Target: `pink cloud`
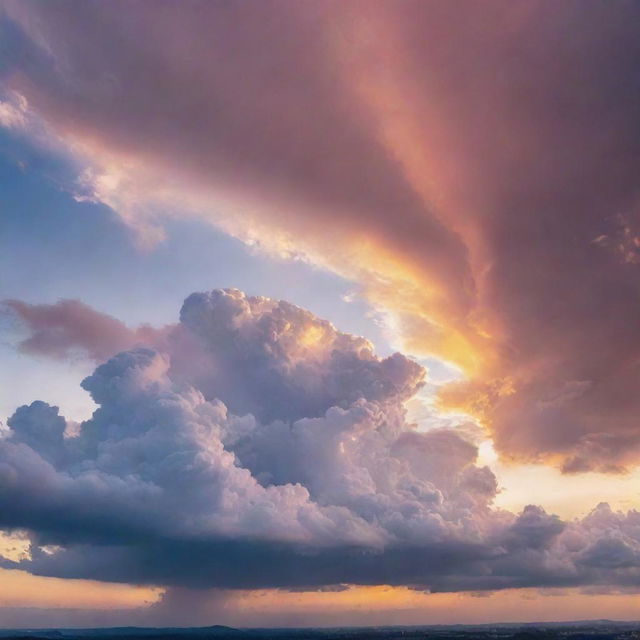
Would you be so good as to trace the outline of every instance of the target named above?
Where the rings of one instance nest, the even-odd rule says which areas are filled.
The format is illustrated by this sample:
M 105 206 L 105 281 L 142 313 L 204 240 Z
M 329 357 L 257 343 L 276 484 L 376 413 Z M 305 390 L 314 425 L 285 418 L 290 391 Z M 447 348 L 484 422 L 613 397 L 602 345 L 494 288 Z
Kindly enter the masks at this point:
M 14 56 L 6 70 L 7 83 L 75 150 L 96 165 L 95 196 L 115 207 L 132 226 L 153 227 L 154 204 L 165 199 L 238 235 L 284 251 L 302 253 L 360 282 L 370 301 L 392 313 L 410 351 L 437 354 L 466 368 L 470 383 L 455 390 L 456 402 L 481 414 L 503 455 L 526 460 L 549 460 L 569 471 L 593 469 L 615 471 L 636 463 L 640 449 L 637 370 L 640 359 L 638 288 L 638 169 L 640 162 L 637 7 L 631 4 L 471 2 L 462 7 L 451 2 L 301 3 L 274 0 L 260 3 L 193 2 L 85 3 L 6 3 L 6 15 L 12 20 Z
M 54 304 L 29 304 L 19 300 L 5 300 L 4 304 L 14 315 L 29 335 L 18 343 L 19 349 L 27 353 L 65 359 L 77 351 L 94 360 L 101 361 L 124 349 L 130 348 L 138 344 L 156 345 L 164 331 L 145 325 L 132 330 L 120 321 L 107 314 L 99 312 L 77 300 L 61 300 Z

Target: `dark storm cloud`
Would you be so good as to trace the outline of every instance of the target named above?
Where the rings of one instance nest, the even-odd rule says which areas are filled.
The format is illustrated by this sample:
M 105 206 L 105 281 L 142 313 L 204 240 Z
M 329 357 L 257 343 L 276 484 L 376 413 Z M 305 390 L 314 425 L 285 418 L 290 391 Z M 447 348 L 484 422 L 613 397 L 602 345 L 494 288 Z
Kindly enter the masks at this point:
M 420 432 L 406 421 L 404 402 L 418 390 L 425 372 L 400 354 L 380 360 L 365 340 L 338 332 L 333 326 L 292 305 L 231 290 L 190 295 L 183 307 L 180 323 L 157 350 L 142 348 L 121 352 L 100 366 L 82 384 L 100 407 L 73 434 L 55 408 L 38 401 L 16 410 L 0 443 L 0 527 L 28 531 L 32 541 L 30 557 L 16 562 L 4 559 L 3 565 L 40 575 L 145 584 L 241 589 L 278 587 L 302 589 L 347 583 L 405 585 L 437 591 L 497 589 L 526 586 L 640 585 L 640 513 L 616 514 L 603 504 L 580 522 L 566 523 L 532 505 L 517 515 L 490 507 L 498 487 L 490 469 L 476 466 L 477 448 L 451 428 Z

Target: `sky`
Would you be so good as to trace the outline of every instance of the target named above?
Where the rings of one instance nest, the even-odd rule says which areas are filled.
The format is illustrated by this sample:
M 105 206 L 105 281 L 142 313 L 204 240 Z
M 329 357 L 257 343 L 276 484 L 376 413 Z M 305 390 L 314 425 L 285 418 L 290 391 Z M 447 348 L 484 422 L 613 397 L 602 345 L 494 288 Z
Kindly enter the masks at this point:
M 450 623 L 636 617 L 640 581 L 640 332 L 640 249 L 639 8 L 632 3 L 514 1 L 236 1 L 0 1 L 0 626 L 193 625 L 275 626 Z

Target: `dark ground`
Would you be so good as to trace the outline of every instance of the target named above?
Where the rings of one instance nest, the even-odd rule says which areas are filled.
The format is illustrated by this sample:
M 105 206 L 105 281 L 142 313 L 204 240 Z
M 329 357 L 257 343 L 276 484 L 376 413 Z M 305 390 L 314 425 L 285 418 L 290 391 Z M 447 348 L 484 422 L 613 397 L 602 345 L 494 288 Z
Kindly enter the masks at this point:
M 322 629 L 318 628 L 300 629 L 235 629 L 228 627 L 217 626 L 202 628 L 157 628 L 69 629 L 0 630 L 0 639 L 5 640 L 27 639 L 32 640 L 151 640 L 203 640 L 207 638 L 218 640 L 521 640 L 640 640 L 640 622 L 589 621 L 591 622 L 559 623 L 514 624 L 402 627 L 348 628 Z

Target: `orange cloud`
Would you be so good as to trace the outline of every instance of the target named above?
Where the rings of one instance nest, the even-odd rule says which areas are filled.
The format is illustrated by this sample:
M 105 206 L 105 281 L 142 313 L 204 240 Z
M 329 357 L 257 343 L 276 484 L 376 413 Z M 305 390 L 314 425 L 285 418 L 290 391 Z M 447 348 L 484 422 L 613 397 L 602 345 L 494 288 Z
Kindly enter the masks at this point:
M 200 215 L 239 237 L 283 254 L 302 256 L 357 281 L 371 303 L 389 313 L 411 352 L 432 354 L 461 365 L 470 379 L 443 399 L 451 405 L 479 409 L 501 455 L 521 460 L 554 462 L 568 473 L 595 469 L 615 473 L 635 464 L 640 454 L 638 372 L 639 362 L 637 169 L 640 162 L 640 129 L 637 122 L 637 7 L 531 2 L 525 6 L 504 1 L 457 6 L 448 2 L 302 3 L 275 0 L 255 5 L 191 2 L 187 11 L 168 3 L 90 5 L 6 3 L 16 52 L 6 70 L 7 82 L 70 148 L 93 165 L 84 175 L 84 196 L 107 202 L 150 241 L 158 241 L 161 215 Z M 148 36 L 143 45 L 132 25 L 143 25 Z

